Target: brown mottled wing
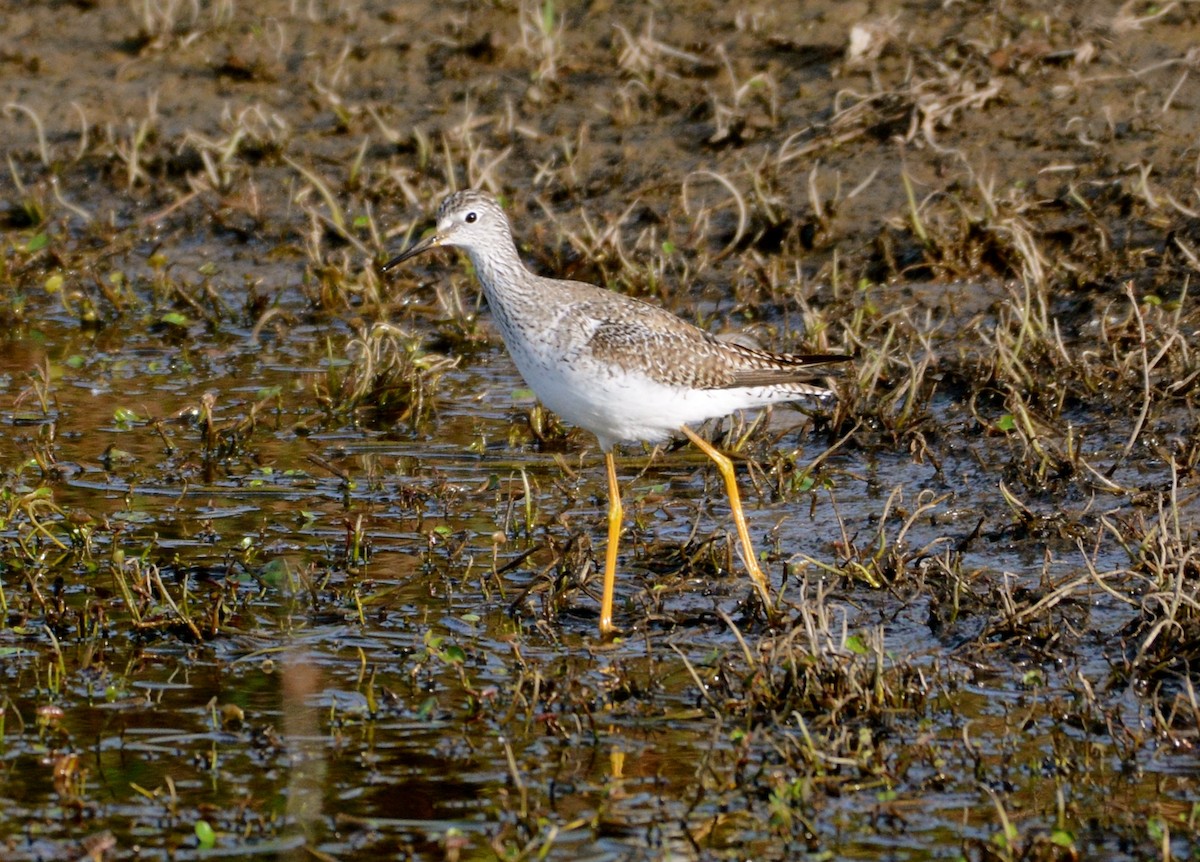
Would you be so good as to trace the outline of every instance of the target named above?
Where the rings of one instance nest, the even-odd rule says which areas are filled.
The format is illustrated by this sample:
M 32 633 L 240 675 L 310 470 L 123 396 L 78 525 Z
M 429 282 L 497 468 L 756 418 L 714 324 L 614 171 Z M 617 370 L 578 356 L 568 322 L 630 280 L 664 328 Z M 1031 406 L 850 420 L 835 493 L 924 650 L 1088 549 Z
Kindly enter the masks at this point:
M 770 353 L 723 341 L 658 307 L 639 302 L 598 304 L 596 308 L 580 307 L 576 310 L 592 317 L 594 324 L 587 348 L 597 359 L 641 372 L 666 384 L 703 389 L 715 389 L 783 385 L 812 379 L 811 367 L 846 361 L 850 357 L 839 355 L 799 355 Z
M 742 387 L 783 385 L 812 379 L 814 375 L 813 368 L 850 361 L 850 356 L 839 354 L 780 354 L 751 349 L 738 344 L 722 343 L 730 352 L 739 355 L 740 363 L 732 375 L 731 387 Z

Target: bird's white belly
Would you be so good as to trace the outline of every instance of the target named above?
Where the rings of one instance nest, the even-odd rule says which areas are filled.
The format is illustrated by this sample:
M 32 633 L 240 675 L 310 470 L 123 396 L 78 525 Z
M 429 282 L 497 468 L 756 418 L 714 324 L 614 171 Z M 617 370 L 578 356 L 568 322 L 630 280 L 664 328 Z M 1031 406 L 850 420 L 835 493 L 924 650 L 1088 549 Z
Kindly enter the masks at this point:
M 514 350 L 512 354 L 519 371 L 542 403 L 565 421 L 594 433 L 605 450 L 619 442 L 642 441 L 657 442 L 670 436 L 682 426 L 727 414 L 738 409 L 758 406 L 772 399 L 756 396 L 757 390 L 737 389 L 698 390 L 667 385 L 635 372 L 627 372 L 619 367 L 590 364 L 582 368 L 569 362 Z

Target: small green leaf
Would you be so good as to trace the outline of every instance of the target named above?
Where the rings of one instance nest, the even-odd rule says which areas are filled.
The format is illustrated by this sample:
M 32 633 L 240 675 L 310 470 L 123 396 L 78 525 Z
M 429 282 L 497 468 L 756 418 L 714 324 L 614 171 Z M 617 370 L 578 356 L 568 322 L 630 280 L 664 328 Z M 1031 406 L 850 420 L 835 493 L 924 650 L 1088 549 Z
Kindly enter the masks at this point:
M 1003 831 L 995 833 L 991 838 L 991 842 L 998 847 L 1007 849 L 1012 847 L 1019 837 L 1018 829 L 1011 824 L 1008 824 Z
M 30 253 L 38 251 L 44 248 L 48 245 L 49 239 L 47 233 L 40 233 L 30 238 L 27 243 L 25 251 Z
M 858 655 L 865 655 L 868 651 L 867 645 L 860 636 L 855 635 L 847 638 L 845 644 L 847 649 Z
M 54 294 L 61 291 L 64 281 L 63 275 L 57 273 L 48 277 L 44 284 L 44 289 L 46 293 Z
M 1050 839 L 1052 844 L 1069 849 L 1074 848 L 1075 840 L 1073 833 L 1062 829 L 1054 829 L 1051 833 Z
M 997 428 L 1002 431 L 1009 432 L 1015 430 L 1016 426 L 1015 420 L 1012 414 L 1005 414 L 997 420 L 996 425 Z
M 1161 843 L 1167 830 L 1167 826 L 1164 820 L 1159 816 L 1151 816 L 1146 823 L 1147 833 L 1153 843 L 1157 845 Z
M 216 840 L 216 835 L 210 824 L 204 820 L 198 820 L 194 827 L 194 831 L 199 843 L 200 849 L 211 849 L 215 846 Z
M 190 326 L 190 320 L 183 314 L 176 312 L 168 312 L 161 317 L 162 323 L 183 328 Z
M 107 466 L 118 464 L 134 463 L 138 459 L 132 453 L 120 449 L 114 445 L 107 448 L 103 454 L 102 459 Z
M 466 661 L 466 654 L 463 649 L 455 645 L 448 645 L 443 653 L 445 660 L 451 663 L 460 664 Z
M 277 586 L 285 582 L 288 572 L 288 566 L 286 561 L 282 559 L 274 559 L 266 563 L 259 571 L 259 576 L 263 582 L 273 586 Z

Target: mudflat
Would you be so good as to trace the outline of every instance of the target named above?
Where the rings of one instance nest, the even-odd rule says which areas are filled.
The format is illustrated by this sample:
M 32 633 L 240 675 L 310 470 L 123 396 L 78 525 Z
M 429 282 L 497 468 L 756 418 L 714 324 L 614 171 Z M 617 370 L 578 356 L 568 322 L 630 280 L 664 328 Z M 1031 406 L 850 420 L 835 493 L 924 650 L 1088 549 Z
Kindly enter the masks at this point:
M 0 849 L 11 860 L 260 855 L 423 859 L 1184 859 L 1200 850 L 1196 690 L 1200 643 L 1196 275 L 1200 245 L 1197 125 L 1200 12 L 1185 4 L 777 4 L 283 2 L 0 2 L 0 321 L 0 421 Z M 655 303 L 708 330 L 782 351 L 853 353 L 853 364 L 830 378 L 837 400 L 710 423 L 700 431 L 733 458 L 777 614 L 765 615 L 732 539 L 719 477 L 694 449 L 625 447 L 618 465 L 628 519 L 618 568 L 615 642 L 595 637 L 606 489 L 595 440 L 539 408 L 502 348 L 470 272 L 440 251 L 383 276 L 378 265 L 422 236 L 446 192 L 473 186 L 499 196 L 534 271 L 592 282 Z

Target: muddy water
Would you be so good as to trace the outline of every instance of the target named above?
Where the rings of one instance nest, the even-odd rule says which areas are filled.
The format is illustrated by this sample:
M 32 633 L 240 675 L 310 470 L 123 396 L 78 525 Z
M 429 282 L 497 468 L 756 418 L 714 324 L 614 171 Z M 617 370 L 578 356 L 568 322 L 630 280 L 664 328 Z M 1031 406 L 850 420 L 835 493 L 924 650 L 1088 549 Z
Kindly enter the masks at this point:
M 1193 12 L 1109 4 L 1077 16 L 1027 3 L 998 10 L 916 4 L 716 5 L 591 4 L 161 3 L 0 4 L 0 97 L 8 171 L 0 180 L 0 418 L 0 601 L 0 849 L 4 859 L 260 856 L 430 859 L 1143 858 L 1196 852 L 1195 605 L 1195 307 L 1187 285 L 1195 246 Z M 417 261 L 385 282 L 373 266 L 417 234 L 449 186 L 484 185 L 506 198 L 530 264 L 650 298 L 715 331 L 740 331 L 781 349 L 844 349 L 857 354 L 837 407 L 776 412 L 752 434 L 710 429 L 739 460 L 752 530 L 787 612 L 785 626 L 766 626 L 737 560 L 717 476 L 695 451 L 624 449 L 621 469 L 628 519 L 618 589 L 619 642 L 594 636 L 606 493 L 595 441 L 530 417 L 535 403 L 490 330 L 469 274 L 451 254 Z M 371 378 L 365 356 L 393 363 L 394 375 Z

